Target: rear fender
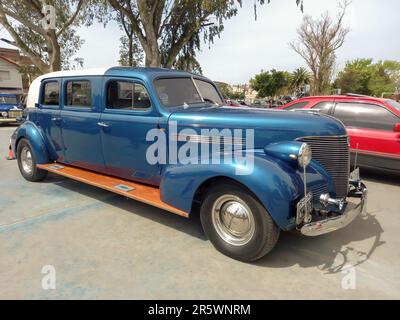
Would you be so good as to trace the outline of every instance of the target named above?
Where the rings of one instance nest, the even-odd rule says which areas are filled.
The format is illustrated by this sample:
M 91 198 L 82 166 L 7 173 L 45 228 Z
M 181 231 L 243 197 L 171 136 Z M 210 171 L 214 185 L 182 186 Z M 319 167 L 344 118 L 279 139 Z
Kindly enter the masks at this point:
M 33 122 L 29 121 L 25 121 L 13 134 L 11 140 L 14 153 L 17 157 L 17 151 L 18 143 L 23 139 L 27 139 L 31 145 L 36 160 L 38 164 L 43 164 L 51 162 L 52 157 L 49 154 L 44 137 L 40 129 Z

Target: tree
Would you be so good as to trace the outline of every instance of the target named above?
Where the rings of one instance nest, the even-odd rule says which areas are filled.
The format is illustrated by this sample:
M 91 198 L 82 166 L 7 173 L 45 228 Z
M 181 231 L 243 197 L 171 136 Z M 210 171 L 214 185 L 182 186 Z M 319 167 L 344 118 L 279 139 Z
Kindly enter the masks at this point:
M 233 91 L 230 85 L 226 83 L 217 81 L 215 81 L 215 83 L 218 87 L 222 94 L 223 94 L 224 98 L 230 98 L 230 97 L 233 92 Z
M 374 72 L 374 68 L 372 63 L 372 59 L 357 59 L 352 61 L 347 62 L 345 68 L 341 71 L 339 73 L 335 82 L 335 87 L 340 88 L 343 93 L 355 93 L 359 94 L 370 95 L 371 91 L 369 87 L 369 82 Z
M 398 92 L 399 88 L 400 68 L 400 62 L 396 61 L 388 60 L 383 61 L 378 61 L 374 66 L 374 73 L 369 81 L 368 86 L 373 96 L 380 96 L 384 93 L 391 93 Z
M 42 73 L 60 70 L 62 68 L 68 68 L 73 67 L 74 63 L 70 60 L 83 43 L 72 27 L 81 22 L 89 15 L 90 6 L 84 6 L 91 1 L 79 0 L 49 0 L 45 3 L 53 7 L 42 6 L 44 2 L 37 0 L 1 0 L 0 7 L 0 23 L 13 39 L 14 43 L 37 69 Z M 80 64 L 79 60 L 74 62 Z
M 308 72 L 305 68 L 301 67 L 302 68 L 298 68 L 293 72 L 292 73 L 290 79 L 290 86 L 289 84 L 290 89 L 297 93 L 298 92 L 302 91 L 305 85 L 310 83 L 310 76 Z
M 238 10 L 238 6 L 241 6 L 242 0 L 129 0 L 108 0 L 109 4 L 117 11 L 122 14 L 129 20 L 133 30 L 140 42 L 146 56 L 146 66 L 158 67 L 163 66 L 169 68 L 173 67 L 179 55 L 185 50 L 185 57 L 189 51 L 191 56 L 195 56 L 195 52 L 200 49 L 202 36 L 204 41 L 212 43 L 214 38 L 220 35 L 224 29 L 224 21 L 231 18 L 237 14 Z M 255 0 L 255 9 L 257 4 L 264 4 L 270 0 Z M 296 0 L 296 4 L 302 6 L 302 0 Z
M 124 15 L 119 14 L 120 27 L 124 30 L 125 34 L 120 39 L 120 57 L 119 61 L 120 65 L 125 66 L 138 67 L 143 65 L 144 59 L 144 54 L 139 41 L 135 34 L 131 25 L 126 19 Z
M 290 83 L 290 74 L 285 71 L 277 71 L 273 69 L 270 71 L 262 72 L 250 80 L 250 85 L 253 90 L 257 91 L 257 95 L 259 98 L 272 97 L 282 93 L 287 89 Z
M 191 55 L 190 53 L 186 53 L 179 56 L 175 62 L 173 66 L 174 69 L 181 70 L 198 74 L 202 75 L 202 69 L 200 64 L 196 58 L 195 55 Z
M 311 94 L 316 95 L 325 93 L 329 88 L 336 60 L 336 56 L 335 52 L 342 46 L 349 31 L 344 25 L 344 18 L 347 8 L 350 2 L 346 0 L 340 4 L 341 10 L 334 22 L 327 12 L 321 16 L 320 20 L 315 20 L 310 16 L 304 16 L 301 27 L 297 30 L 298 36 L 298 40 L 289 44 L 291 48 L 303 58 L 308 66 L 311 70 L 312 77 L 311 82 Z
M 380 96 L 385 92 L 395 92 L 399 90 L 400 86 L 399 80 L 400 78 L 400 62 L 388 60 L 373 63 L 373 59 L 357 59 L 352 61 L 347 62 L 345 68 L 339 73 L 335 82 L 335 87 L 340 88 L 343 93 L 356 93 L 360 94 Z

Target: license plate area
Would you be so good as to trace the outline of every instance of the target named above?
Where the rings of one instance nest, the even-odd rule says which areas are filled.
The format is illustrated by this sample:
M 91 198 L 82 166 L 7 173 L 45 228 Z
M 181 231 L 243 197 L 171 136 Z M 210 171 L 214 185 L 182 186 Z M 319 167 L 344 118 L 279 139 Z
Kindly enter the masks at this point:
M 313 196 L 312 192 L 309 192 L 308 194 L 297 203 L 296 218 L 296 224 L 299 225 L 303 223 L 307 223 L 311 221 L 311 213 L 313 209 L 313 205 L 312 202 Z

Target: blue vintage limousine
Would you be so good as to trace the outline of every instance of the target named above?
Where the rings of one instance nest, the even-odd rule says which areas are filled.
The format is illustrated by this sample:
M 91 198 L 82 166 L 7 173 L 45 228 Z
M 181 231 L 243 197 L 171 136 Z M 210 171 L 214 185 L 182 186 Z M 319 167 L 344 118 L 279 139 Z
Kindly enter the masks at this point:
M 266 255 L 276 244 L 281 231 L 297 230 L 307 236 L 317 236 L 345 227 L 365 208 L 367 189 L 357 175 L 351 175 L 349 171 L 349 143 L 345 128 L 340 121 L 322 114 L 290 113 L 282 111 L 231 107 L 224 106 L 223 97 L 213 82 L 202 76 L 180 71 L 154 68 L 115 68 L 49 73 L 35 80 L 30 88 L 27 103 L 27 119 L 12 135 L 12 147 L 17 157 L 21 175 L 30 182 L 44 179 L 49 171 L 96 186 L 186 217 L 199 215 L 205 234 L 219 251 L 233 258 L 244 261 L 254 261 Z

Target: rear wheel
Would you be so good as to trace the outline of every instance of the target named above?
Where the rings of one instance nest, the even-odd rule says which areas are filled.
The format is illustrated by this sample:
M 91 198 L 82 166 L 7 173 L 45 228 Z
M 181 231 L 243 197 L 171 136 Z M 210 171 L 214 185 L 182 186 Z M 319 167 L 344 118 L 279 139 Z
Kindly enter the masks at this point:
M 233 183 L 224 183 L 210 188 L 205 196 L 200 213 L 201 223 L 206 234 L 216 249 L 228 256 L 241 261 L 254 261 L 260 259 L 273 249 L 279 237 L 280 230 L 274 222 L 269 214 L 256 198 L 243 188 Z
M 28 140 L 23 139 L 18 143 L 17 150 L 17 156 L 19 169 L 22 175 L 26 180 L 34 182 L 36 181 L 40 181 L 46 178 L 47 174 L 47 171 L 37 168 L 37 163 L 31 146 Z

